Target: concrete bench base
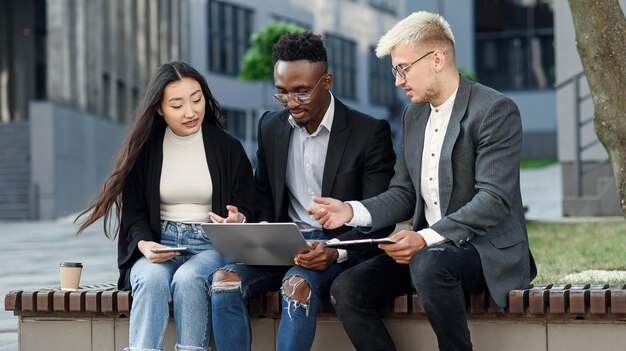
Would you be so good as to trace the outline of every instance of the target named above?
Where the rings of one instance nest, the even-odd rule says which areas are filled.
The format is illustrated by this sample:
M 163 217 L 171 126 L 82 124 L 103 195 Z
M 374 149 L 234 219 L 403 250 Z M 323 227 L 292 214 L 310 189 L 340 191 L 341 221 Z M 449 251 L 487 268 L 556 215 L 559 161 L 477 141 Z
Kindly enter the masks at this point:
M 626 340 L 626 322 L 606 322 L 578 320 L 565 321 L 535 320 L 498 320 L 470 319 L 469 323 L 475 349 L 483 351 L 561 351 L 584 350 L 622 350 Z M 99 317 L 82 319 L 74 318 L 69 319 L 49 317 L 19 317 L 19 351 L 29 351 L 51 349 L 62 349 L 66 351 L 118 351 L 127 346 L 128 336 L 128 319 Z M 386 324 L 399 350 L 437 350 L 436 339 L 428 322 L 424 320 L 406 319 L 387 319 Z M 318 322 L 316 337 L 312 350 L 354 350 L 342 326 L 335 317 L 321 317 Z M 253 332 L 253 350 L 275 350 L 275 336 L 280 321 L 272 318 L 254 318 L 252 322 Z M 174 323 L 170 321 L 164 344 L 164 350 L 173 350 L 175 341 Z

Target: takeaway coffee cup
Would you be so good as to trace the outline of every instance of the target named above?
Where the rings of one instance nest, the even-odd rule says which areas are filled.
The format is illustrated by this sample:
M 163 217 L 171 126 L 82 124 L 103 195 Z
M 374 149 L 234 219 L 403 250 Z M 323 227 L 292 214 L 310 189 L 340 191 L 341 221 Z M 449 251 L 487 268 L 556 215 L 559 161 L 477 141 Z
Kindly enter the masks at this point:
M 72 262 L 62 262 L 60 265 L 60 282 L 61 290 L 69 291 L 73 291 L 78 289 L 79 285 L 82 268 L 83 267 L 82 263 Z

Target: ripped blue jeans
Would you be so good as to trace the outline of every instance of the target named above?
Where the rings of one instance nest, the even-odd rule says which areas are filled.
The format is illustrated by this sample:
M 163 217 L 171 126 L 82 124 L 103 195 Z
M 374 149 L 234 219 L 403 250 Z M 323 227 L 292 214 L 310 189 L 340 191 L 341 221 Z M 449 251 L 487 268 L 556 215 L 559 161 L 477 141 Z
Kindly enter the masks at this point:
M 333 281 L 343 270 L 342 266 L 336 263 L 323 271 L 315 271 L 296 266 L 261 266 L 227 265 L 221 269 L 236 273 L 242 283 L 233 283 L 213 284 L 211 292 L 211 298 L 213 326 L 215 341 L 218 350 L 251 350 L 251 329 L 246 307 L 248 299 L 256 295 L 272 290 L 279 289 L 283 285 L 291 288 L 290 284 L 298 280 L 295 276 L 301 277 L 304 281 L 299 284 L 307 284 L 310 288 L 311 292 L 307 303 L 301 303 L 291 297 L 289 289 L 281 289 L 282 312 L 277 341 L 277 350 L 310 350 L 315 336 L 317 317 L 321 298 L 328 296 L 328 292 Z M 312 233 L 303 233 L 307 239 L 324 239 L 323 232 L 317 231 Z
M 211 309 L 209 297 L 209 290 L 213 272 L 222 266 L 224 262 L 199 224 L 188 224 L 162 220 L 161 243 L 168 246 L 185 246 L 189 249 L 182 254 L 164 263 L 151 263 L 143 256 L 131 268 L 131 280 L 133 301 L 129 330 L 129 346 L 126 350 L 161 350 L 170 314 L 169 303 L 172 301 L 177 340 L 175 347 L 176 351 L 189 350 L 209 350 L 210 334 Z

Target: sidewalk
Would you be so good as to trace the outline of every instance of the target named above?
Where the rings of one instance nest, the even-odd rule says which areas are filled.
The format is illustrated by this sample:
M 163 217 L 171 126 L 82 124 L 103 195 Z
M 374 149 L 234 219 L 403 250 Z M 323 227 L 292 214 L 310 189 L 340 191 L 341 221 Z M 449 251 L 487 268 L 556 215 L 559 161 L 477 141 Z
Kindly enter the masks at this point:
M 59 264 L 63 261 L 82 262 L 84 266 L 81 279 L 81 284 L 91 284 L 99 282 L 112 282 L 117 281 L 116 242 L 106 239 L 102 232 L 101 226 L 97 223 L 79 236 L 75 235 L 75 226 L 68 220 L 60 221 L 14 222 L 0 222 L 0 235 L 3 245 L 2 251 L 3 255 L 0 265 L 0 292 L 2 299 L 2 307 L 0 313 L 0 351 L 17 351 L 17 318 L 10 312 L 4 311 L 4 297 L 10 290 L 26 290 L 59 285 Z
M 523 203 L 528 209 L 526 215 L 526 219 L 530 220 L 549 221 L 560 221 L 564 219 L 562 208 L 562 177 L 560 164 L 556 164 L 544 167 L 528 170 L 522 170 L 520 173 L 520 183 Z

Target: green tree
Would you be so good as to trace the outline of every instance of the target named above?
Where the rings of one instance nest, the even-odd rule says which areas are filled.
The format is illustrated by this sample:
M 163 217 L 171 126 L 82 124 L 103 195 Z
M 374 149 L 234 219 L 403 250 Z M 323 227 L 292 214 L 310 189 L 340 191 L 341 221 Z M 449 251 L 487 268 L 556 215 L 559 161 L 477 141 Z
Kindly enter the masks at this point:
M 458 67 L 458 72 L 463 76 L 468 79 L 472 81 L 478 82 L 478 80 L 477 75 L 473 72 L 463 67 Z
M 618 0 L 589 1 L 585 0 L 569 0 L 576 36 L 576 45 L 590 89 L 594 106 L 594 126 L 596 134 L 608 153 L 620 198 L 622 211 L 626 217 L 626 64 L 626 51 L 624 47 L 626 40 L 626 18 Z
M 239 78 L 243 80 L 273 80 L 273 62 L 272 58 L 273 46 L 278 40 L 281 35 L 293 32 L 305 32 L 307 29 L 291 23 L 277 22 L 272 22 L 267 26 L 252 34 L 250 39 L 251 45 L 244 55 L 240 72 Z

